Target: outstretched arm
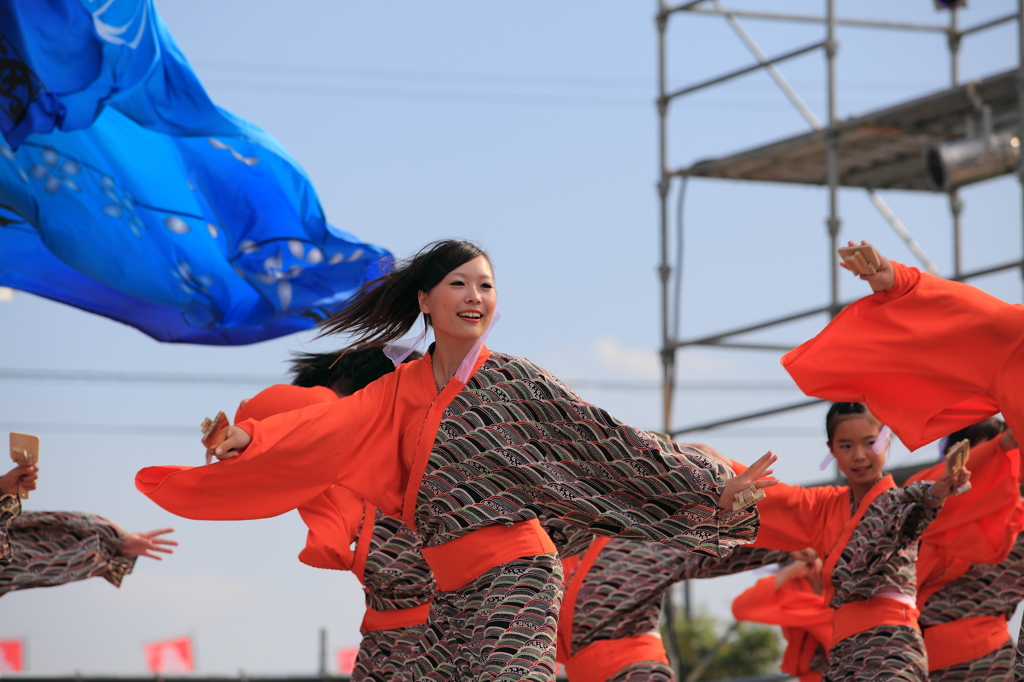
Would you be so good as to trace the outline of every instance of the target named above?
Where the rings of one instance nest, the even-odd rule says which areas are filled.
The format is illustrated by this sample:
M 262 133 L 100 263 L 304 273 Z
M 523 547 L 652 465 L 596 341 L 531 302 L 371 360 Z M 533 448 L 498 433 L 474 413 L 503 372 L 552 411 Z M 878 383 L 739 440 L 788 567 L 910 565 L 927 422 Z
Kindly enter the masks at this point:
M 160 537 L 174 531 L 173 527 L 145 532 L 127 533 L 121 544 L 121 553 L 130 557 L 143 556 L 158 560 L 163 559 L 152 552 L 158 552 L 170 554 L 174 552 L 170 547 L 179 545 L 177 541 Z

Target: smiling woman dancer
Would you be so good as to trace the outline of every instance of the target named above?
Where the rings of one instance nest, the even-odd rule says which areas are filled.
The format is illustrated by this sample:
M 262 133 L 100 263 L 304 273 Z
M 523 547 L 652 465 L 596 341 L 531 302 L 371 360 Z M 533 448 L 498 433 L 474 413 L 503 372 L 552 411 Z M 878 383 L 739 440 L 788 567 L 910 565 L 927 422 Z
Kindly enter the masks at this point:
M 883 475 L 887 444 L 875 447 L 882 426 L 862 403 L 835 403 L 826 416 L 827 445 L 850 485 L 809 488 L 779 484 L 760 505 L 761 527 L 756 546 L 792 551 L 813 548 L 824 561 L 822 576 L 825 603 L 837 610 L 833 613 L 833 642 L 825 681 L 872 682 L 890 680 L 925 682 L 928 678 L 925 648 L 917 621 L 915 570 L 920 536 L 935 517 L 944 500 L 969 481 L 970 473 L 966 468 L 956 475 L 944 474 L 936 482 L 919 481 L 903 489 L 896 487 L 891 476 Z
M 553 680 L 555 631 L 562 584 L 560 561 L 536 517 L 545 511 L 600 534 L 663 542 L 688 550 L 719 556 L 757 536 L 756 511 L 732 512 L 734 494 L 751 486 L 767 487 L 773 482 L 761 480 L 774 458 L 769 452 L 740 477 L 696 449 L 674 445 L 618 421 L 598 407 L 586 403 L 553 376 L 524 359 L 489 351 L 482 341 L 497 316 L 497 297 L 490 260 L 477 246 L 460 240 L 435 242 L 367 288 L 327 323 L 325 332 L 356 334 L 356 346 L 395 341 L 408 332 L 422 313 L 436 337 L 427 357 L 404 365 L 349 398 L 235 426 L 218 452 L 234 458 L 204 468 L 155 467 L 139 471 L 136 485 L 162 507 L 190 518 L 231 519 L 268 517 L 294 509 L 335 483 L 346 486 L 387 514 L 399 516 L 424 538 L 423 554 L 434 572 L 438 589 L 428 621 L 424 652 L 406 674 L 417 679 L 447 679 Z

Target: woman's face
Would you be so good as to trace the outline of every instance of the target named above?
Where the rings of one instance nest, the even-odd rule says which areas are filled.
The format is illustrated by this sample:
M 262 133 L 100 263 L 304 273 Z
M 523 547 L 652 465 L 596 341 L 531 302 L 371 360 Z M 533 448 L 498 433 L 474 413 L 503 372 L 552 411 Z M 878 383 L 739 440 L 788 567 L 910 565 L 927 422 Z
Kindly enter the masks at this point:
M 487 328 L 497 305 L 497 297 L 491 265 L 485 256 L 479 256 L 449 272 L 430 292 L 419 292 L 419 304 L 421 312 L 429 314 L 436 339 L 475 340 L 481 336 Z
M 850 418 L 838 423 L 835 429 L 830 449 L 837 462 L 840 469 L 852 484 L 871 484 L 882 478 L 882 471 L 887 453 L 875 454 L 872 448 L 880 430 L 879 426 L 872 420 L 865 418 Z

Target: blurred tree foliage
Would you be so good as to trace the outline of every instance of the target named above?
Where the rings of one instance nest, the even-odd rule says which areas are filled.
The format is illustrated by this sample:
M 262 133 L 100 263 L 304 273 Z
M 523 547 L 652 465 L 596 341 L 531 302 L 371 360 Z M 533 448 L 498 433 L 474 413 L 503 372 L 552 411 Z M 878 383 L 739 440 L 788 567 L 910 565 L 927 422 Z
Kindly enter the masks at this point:
M 776 628 L 748 623 L 739 623 L 725 642 L 713 656 L 710 663 L 699 677 L 700 680 L 714 680 L 777 673 L 783 646 L 782 638 Z M 695 614 L 689 622 L 681 615 L 677 620 L 676 625 L 683 680 L 705 657 L 717 644 L 726 631 L 715 619 L 706 614 Z

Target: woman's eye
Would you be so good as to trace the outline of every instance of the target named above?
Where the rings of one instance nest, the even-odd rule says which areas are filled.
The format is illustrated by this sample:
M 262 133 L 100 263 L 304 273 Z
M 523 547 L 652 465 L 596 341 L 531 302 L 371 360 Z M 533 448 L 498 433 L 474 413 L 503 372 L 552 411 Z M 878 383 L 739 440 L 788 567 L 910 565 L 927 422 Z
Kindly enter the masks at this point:
M 492 284 L 490 283 L 485 283 L 481 285 L 481 287 L 487 289 L 492 289 L 494 288 Z
M 464 282 L 460 280 L 456 280 L 449 283 L 453 286 L 464 286 Z

